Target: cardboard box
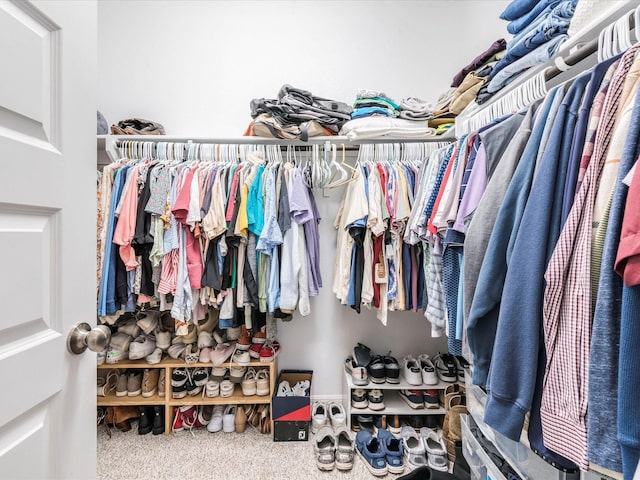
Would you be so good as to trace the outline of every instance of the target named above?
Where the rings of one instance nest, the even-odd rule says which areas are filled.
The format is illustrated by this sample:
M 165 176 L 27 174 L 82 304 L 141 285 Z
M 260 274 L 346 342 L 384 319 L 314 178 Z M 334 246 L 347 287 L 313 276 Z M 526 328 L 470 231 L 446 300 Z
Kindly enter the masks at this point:
M 287 381 L 291 387 L 301 381 L 308 381 L 310 394 L 313 371 L 309 370 L 281 370 L 276 385 L 276 391 L 272 399 L 272 418 L 274 422 L 274 441 L 307 441 L 309 436 L 309 431 L 311 416 L 311 405 L 310 396 L 277 396 L 278 387 L 282 381 Z
M 309 437 L 309 431 L 310 421 L 274 421 L 274 441 L 308 441 Z

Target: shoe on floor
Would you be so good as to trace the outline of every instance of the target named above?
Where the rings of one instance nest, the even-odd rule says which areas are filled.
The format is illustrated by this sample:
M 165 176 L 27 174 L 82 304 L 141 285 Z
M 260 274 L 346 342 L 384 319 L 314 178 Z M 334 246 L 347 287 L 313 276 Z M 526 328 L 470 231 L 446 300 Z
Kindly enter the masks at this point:
M 356 436 L 355 444 L 357 453 L 363 461 L 372 475 L 377 476 L 385 476 L 388 472 L 385 452 L 382 443 L 368 431 L 364 430 L 360 430 Z
M 387 429 L 380 429 L 377 434 L 378 439 L 382 445 L 385 453 L 385 459 L 387 463 L 388 473 L 399 474 L 403 473 L 405 468 L 404 461 L 404 452 L 402 440 L 394 436 Z
M 314 434 L 324 427 L 328 425 L 329 421 L 327 413 L 327 409 L 326 405 L 322 402 L 314 402 L 312 407 L 311 416 L 311 430 Z
M 422 438 L 415 432 L 415 429 L 409 426 L 404 426 L 401 431 L 400 436 L 402 437 L 405 459 L 410 468 L 416 468 L 421 467 L 427 464 L 426 452 Z
M 433 430 L 425 427 L 420 429 L 420 436 L 424 444 L 427 455 L 428 466 L 435 470 L 446 472 L 448 471 L 449 464 L 446 446 L 441 436 Z
M 331 402 L 328 406 L 328 412 L 330 421 L 332 428 L 336 429 L 341 426 L 346 426 L 346 413 L 344 408 L 342 404 L 338 402 Z
M 174 411 L 174 417 L 172 425 L 172 431 L 175 432 L 179 432 L 184 430 L 184 427 L 181 414 L 180 409 L 176 407 Z
M 223 425 L 222 431 L 227 433 L 231 433 L 235 432 L 235 422 L 236 410 L 237 406 L 233 405 L 230 405 L 225 408 L 222 421 Z
M 158 435 L 164 433 L 165 429 L 165 423 L 164 406 L 157 405 L 152 407 L 153 413 L 152 427 L 152 431 L 153 435 Z
M 139 409 L 138 434 L 143 435 L 150 433 L 152 429 L 153 416 L 151 415 L 151 411 L 149 407 L 144 406 L 140 406 Z
M 335 452 L 335 465 L 338 470 L 349 470 L 353 467 L 354 457 L 354 443 L 349 433 L 345 427 L 341 426 L 335 430 L 336 451 Z
M 223 419 L 225 407 L 224 405 L 215 405 L 213 411 L 210 421 L 207 426 L 207 431 L 214 433 L 222 430 L 223 426 Z
M 411 472 L 402 476 L 397 478 L 397 480 L 455 480 L 466 479 L 470 478 L 469 476 L 465 477 L 460 477 L 460 479 L 451 474 L 444 472 L 433 470 L 428 466 L 425 465 L 417 468 Z
M 333 433 L 333 430 L 327 426 L 323 426 L 318 431 L 314 440 L 314 449 L 316 456 L 316 464 L 319 470 L 324 471 L 329 471 L 334 469 L 335 465 L 335 456 L 336 440 Z

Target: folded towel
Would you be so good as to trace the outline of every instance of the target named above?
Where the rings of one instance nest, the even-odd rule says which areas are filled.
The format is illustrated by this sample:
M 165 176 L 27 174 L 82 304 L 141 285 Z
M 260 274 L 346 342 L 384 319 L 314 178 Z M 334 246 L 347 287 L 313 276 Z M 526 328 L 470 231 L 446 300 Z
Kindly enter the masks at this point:
M 340 135 L 345 135 L 350 140 L 354 140 L 379 137 L 383 136 L 391 138 L 401 138 L 428 137 L 434 136 L 435 132 L 435 128 L 430 128 L 427 121 L 419 121 L 388 117 L 378 116 L 372 116 L 351 120 L 345 123 L 340 131 Z
M 361 89 L 357 91 L 357 97 L 360 98 L 367 98 L 384 97 L 388 97 L 385 93 L 377 91 L 366 89 Z

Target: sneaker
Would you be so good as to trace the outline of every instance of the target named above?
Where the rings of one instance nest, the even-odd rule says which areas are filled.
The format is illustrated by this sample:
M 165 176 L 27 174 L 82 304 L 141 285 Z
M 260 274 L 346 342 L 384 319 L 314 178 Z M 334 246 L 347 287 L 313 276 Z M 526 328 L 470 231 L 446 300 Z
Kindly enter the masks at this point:
M 127 396 L 128 392 L 127 388 L 128 384 L 128 380 L 126 372 L 122 372 L 119 376 L 117 381 L 116 388 L 116 394 L 115 392 L 116 397 L 122 397 Z
M 465 378 L 465 370 L 469 367 L 469 363 L 463 356 L 457 355 L 453 357 L 454 359 L 458 376 L 458 381 L 464 384 Z
M 220 384 L 220 396 L 224 398 L 227 398 L 232 396 L 234 392 L 235 388 L 235 384 L 229 380 L 223 380 Z
M 349 470 L 353 467 L 354 455 L 354 443 L 347 429 L 343 427 L 339 427 L 335 431 L 336 446 L 335 457 L 335 465 L 338 470 Z
M 256 372 L 254 368 L 249 368 L 245 374 L 241 384 L 242 394 L 245 396 L 251 396 L 256 395 L 257 388 L 256 379 Z
M 388 472 L 395 474 L 402 474 L 405 468 L 404 461 L 404 450 L 402 440 L 396 437 L 387 430 L 385 429 L 380 429 L 377 434 L 378 440 L 382 443 L 385 454 L 385 459 L 387 463 Z
M 258 344 L 263 345 L 266 341 L 266 328 L 264 325 L 261 329 L 253 334 L 251 339 L 253 344 Z
M 121 361 L 128 360 L 128 351 L 123 351 L 119 349 L 115 348 L 109 347 L 105 356 L 105 364 L 115 364 Z
M 256 395 L 261 396 L 266 396 L 270 394 L 269 373 L 267 369 L 259 369 L 256 375 Z
M 116 390 L 120 375 L 119 376 L 118 370 L 114 369 L 107 372 L 106 376 L 97 376 L 97 396 L 105 397 L 109 395 Z
M 358 386 L 366 386 L 369 382 L 368 375 L 366 367 L 360 366 L 357 365 L 352 356 L 350 356 L 345 359 L 345 370 L 348 375 L 350 375 L 353 385 Z
M 368 403 L 367 392 L 363 389 L 355 389 L 351 391 L 351 404 L 353 408 L 368 408 Z
M 231 433 L 235 432 L 235 420 L 236 410 L 237 406 L 233 405 L 230 405 L 225 408 L 222 420 L 223 427 L 222 430 L 227 433 Z
M 328 412 L 331 425 L 335 430 L 340 426 L 346 426 L 346 414 L 344 408 L 342 404 L 338 402 L 331 402 L 328 406 Z
M 162 330 L 156 327 L 155 333 L 156 347 L 166 351 L 171 345 L 171 332 Z
M 434 365 L 430 358 L 428 354 L 421 354 L 418 358 L 418 363 L 421 371 L 422 377 L 422 383 L 426 385 L 435 385 L 439 382 Z
M 217 366 L 227 361 L 232 354 L 235 348 L 235 341 L 230 343 L 219 343 L 211 353 L 210 355 L 212 363 Z
M 126 394 L 130 397 L 140 395 L 142 391 L 142 373 L 139 371 L 130 371 L 127 376 L 127 389 L 128 393 Z
M 214 366 L 211 370 L 210 379 L 220 382 L 224 379 L 228 371 L 227 367 L 219 366 Z
M 423 392 L 424 404 L 425 408 L 432 409 L 436 409 L 440 407 L 438 395 L 438 391 L 431 389 L 429 390 L 424 390 Z
M 251 360 L 250 354 L 246 351 L 237 349 L 232 356 L 232 361 L 238 364 L 239 365 L 245 366 L 249 365 L 249 364 Z M 237 343 L 236 346 L 237 348 Z
M 383 358 L 385 373 L 386 382 L 393 384 L 400 384 L 400 368 L 397 359 L 393 357 L 389 354 Z
M 135 318 L 130 318 L 123 322 L 119 322 L 117 328 L 117 332 L 125 334 L 134 338 L 140 335 L 141 329 L 137 326 Z
M 391 433 L 396 434 L 396 435 L 400 433 L 402 428 L 402 423 L 399 415 L 387 415 L 387 428 Z
M 199 363 L 209 363 L 211 360 L 210 356 L 211 352 L 211 350 L 209 347 L 205 347 L 200 350 L 199 361 Z
M 197 343 L 199 348 L 201 349 L 207 347 L 211 347 L 213 344 L 213 339 L 212 334 L 206 331 L 201 331 L 198 335 L 198 339 Z
M 166 387 L 165 377 L 166 373 L 165 369 L 160 369 L 159 373 L 158 384 L 158 389 L 157 387 L 159 397 L 165 397 Z
M 200 356 L 200 352 L 196 345 L 197 344 L 187 344 L 184 352 L 185 362 L 188 364 L 193 364 L 198 363 Z
M 140 359 L 144 358 L 153 353 L 156 347 L 155 342 L 145 335 L 140 335 L 130 344 L 129 351 L 129 359 L 133 360 Z
M 205 384 L 205 388 L 204 392 L 206 396 L 206 397 L 210 398 L 217 397 L 220 393 L 220 385 L 218 381 L 214 380 L 210 380 Z
M 314 402 L 312 407 L 311 414 L 311 429 L 312 433 L 316 434 L 322 428 L 327 426 L 329 421 L 325 404 L 321 402 Z
M 385 369 L 384 358 L 380 355 L 375 355 L 371 360 L 367 368 L 368 374 L 370 381 L 374 383 L 379 384 L 385 383 L 386 377 L 385 373 Z
M 226 329 L 227 340 L 230 341 L 236 341 L 240 338 L 241 334 L 241 327 L 239 326 L 237 327 L 230 327 Z
M 388 471 L 385 452 L 382 443 L 367 430 L 361 430 L 356 434 L 355 447 L 356 453 L 360 456 L 370 473 L 375 476 L 386 476 Z
M 98 366 L 106 363 L 106 359 L 108 348 L 97 353 L 96 360 Z
M 209 378 L 209 373 L 207 368 L 201 367 L 196 367 L 193 371 L 191 375 L 193 382 L 196 386 L 201 386 L 205 385 Z
M 187 327 L 187 333 L 184 335 L 178 335 L 173 339 L 177 342 L 181 342 L 187 344 L 196 343 L 198 336 L 196 328 L 193 323 L 189 323 Z
M 260 351 L 260 361 L 264 363 L 270 362 L 274 360 L 278 355 L 280 351 L 280 343 L 276 340 L 271 340 L 266 342 L 263 346 Z
M 448 354 L 438 354 L 434 359 L 434 364 L 437 374 L 441 381 L 451 383 L 456 381 L 458 377 L 455 363 L 453 355 Z
M 225 407 L 224 405 L 215 405 L 213 411 L 211 419 L 207 426 L 207 431 L 214 433 L 222 430 L 223 426 L 223 418 Z
M 177 368 L 172 370 L 172 374 L 171 383 L 172 387 L 180 387 L 185 385 L 187 381 L 188 377 L 187 372 L 185 368 Z
M 182 418 L 183 426 L 190 429 L 196 427 L 196 423 L 198 414 L 198 410 L 196 406 L 192 405 L 185 405 L 179 407 L 180 413 Z
M 356 415 L 356 424 L 359 430 L 364 430 L 370 432 L 372 435 L 374 432 L 374 420 L 372 415 L 364 414 L 366 415 Z
M 420 390 L 400 390 L 399 395 L 411 408 L 415 409 L 424 408 L 424 401 L 423 392 Z
M 174 399 L 181 399 L 186 397 L 187 393 L 187 385 L 186 383 L 180 386 L 172 386 L 172 395 Z
M 173 359 L 177 359 L 181 357 L 184 353 L 186 348 L 185 344 L 181 343 L 176 343 L 178 344 L 172 344 L 167 350 L 168 355 Z
M 198 423 L 202 426 L 206 426 L 210 423 L 213 413 L 213 409 L 214 409 L 213 405 L 203 405 L 198 411 Z
M 212 335 L 216 343 L 217 344 L 228 343 L 227 335 L 226 334 L 226 330 L 221 330 L 218 326 L 212 333 Z
M 428 466 L 432 469 L 447 472 L 449 465 L 446 447 L 441 436 L 437 434 L 434 430 L 424 427 L 420 429 L 420 436 L 426 449 Z
M 409 426 L 405 426 L 401 429 L 400 436 L 402 439 L 406 463 L 411 467 L 418 468 L 426 465 L 427 461 L 426 452 L 423 441 L 420 436 L 416 434 L 415 429 Z
M 383 414 L 384 415 L 375 415 L 374 418 L 374 434 L 377 434 L 378 431 L 382 429 L 387 429 L 387 416 Z
M 383 394 L 381 390 L 376 389 L 368 391 L 368 405 L 369 409 L 376 411 L 384 410 L 385 407 Z
M 179 432 L 184 430 L 184 427 L 180 410 L 180 408 L 176 407 L 174 411 L 174 418 L 172 424 L 172 431 L 175 432 Z
M 259 359 L 260 357 L 260 352 L 264 344 L 260 343 L 254 343 L 250 346 L 249 351 L 249 353 L 252 358 Z
M 188 395 L 193 396 L 198 395 L 202 390 L 202 386 L 196 385 L 193 380 L 192 378 L 188 378 L 186 384 L 186 391 Z
M 156 395 L 159 376 L 159 369 L 155 368 L 151 369 L 145 369 L 143 374 L 142 383 L 142 396 L 146 398 Z
M 163 352 L 160 348 L 156 348 L 151 354 L 146 357 L 146 359 L 147 363 L 152 364 L 158 364 L 162 360 L 162 356 Z
M 251 338 L 247 329 L 243 324 L 241 327 L 241 333 L 236 343 L 236 348 L 240 350 L 246 351 L 250 349 L 251 343 Z
M 243 380 L 248 367 L 236 365 L 231 365 L 229 369 L 229 380 L 239 385 Z
M 278 385 L 276 396 L 281 397 L 294 396 L 294 394 L 288 381 L 286 380 L 282 380 Z
M 319 429 L 314 440 L 314 449 L 316 456 L 316 464 L 319 470 L 324 471 L 330 471 L 334 469 L 335 465 L 335 456 L 336 440 L 332 430 L 329 426 L 324 426 Z
M 138 318 L 136 322 L 137 326 L 146 334 L 153 332 L 157 325 L 160 317 L 160 312 L 155 310 L 147 310 L 138 314 Z
M 421 370 L 416 360 L 412 356 L 408 355 L 403 359 L 402 374 L 408 384 L 416 386 L 422 385 L 422 375 Z

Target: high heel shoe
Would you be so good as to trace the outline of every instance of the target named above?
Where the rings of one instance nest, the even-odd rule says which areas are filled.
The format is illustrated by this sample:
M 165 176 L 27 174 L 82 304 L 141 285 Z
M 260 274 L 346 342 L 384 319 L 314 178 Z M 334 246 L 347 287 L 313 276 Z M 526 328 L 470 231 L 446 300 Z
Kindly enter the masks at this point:
M 258 406 L 254 404 L 250 405 L 245 405 L 244 408 L 247 419 L 247 423 L 250 425 L 253 425 L 253 418 L 257 416 Z
M 258 428 L 260 424 L 261 417 L 266 405 L 262 404 L 260 405 L 256 405 L 256 409 L 254 414 L 251 418 L 250 422 L 251 424 L 254 428 Z

